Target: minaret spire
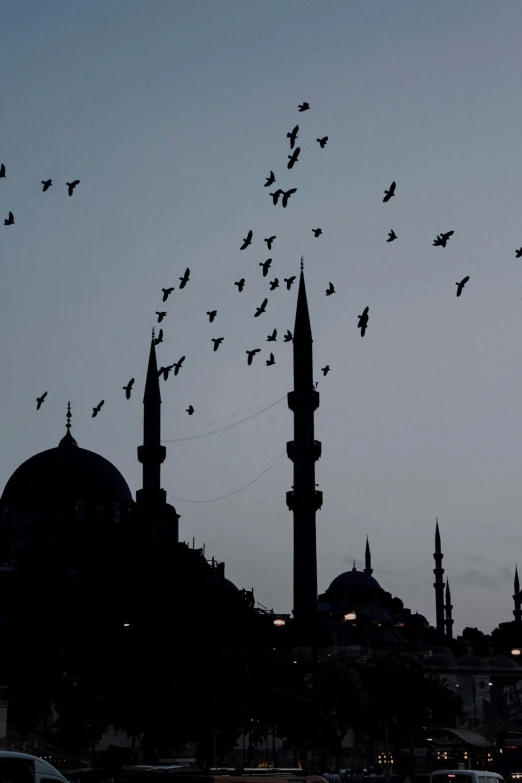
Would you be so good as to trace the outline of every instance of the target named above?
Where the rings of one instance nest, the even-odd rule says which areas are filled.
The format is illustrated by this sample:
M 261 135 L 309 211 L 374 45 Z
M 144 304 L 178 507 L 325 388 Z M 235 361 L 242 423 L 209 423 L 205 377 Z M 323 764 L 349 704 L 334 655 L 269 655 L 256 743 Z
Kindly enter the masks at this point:
M 518 567 L 517 565 L 515 570 L 514 585 L 514 592 L 513 596 L 514 604 L 514 611 L 515 623 L 520 624 L 522 616 L 520 587 L 518 572 Z
M 371 554 L 369 544 L 368 535 L 366 539 L 365 560 L 365 564 L 364 573 L 370 576 L 374 573 L 371 565 Z
M 161 401 L 154 336 L 151 342 L 145 388 L 143 401 L 144 407 L 144 426 L 143 445 L 138 447 L 138 458 L 143 466 L 143 488 L 137 492 L 137 501 L 151 504 L 166 503 L 166 493 L 161 487 L 161 465 L 165 459 L 166 449 L 161 443 Z
M 449 584 L 449 580 L 446 580 L 445 599 L 445 622 L 446 636 L 449 640 L 453 638 L 453 625 L 452 612 L 453 606 L 451 602 L 451 594 Z
M 294 416 L 294 440 L 287 443 L 287 453 L 293 464 L 293 491 L 287 492 L 286 502 L 294 517 L 294 553 L 293 610 L 296 624 L 311 631 L 315 624 L 317 613 L 317 560 L 316 537 L 316 512 L 322 507 L 322 492 L 316 490 L 315 477 L 315 462 L 321 457 L 321 442 L 314 440 L 314 412 L 319 406 L 319 393 L 314 389 L 312 336 L 303 267 L 301 266 L 293 341 L 293 366 L 294 390 L 288 394 L 288 405 Z
M 437 517 L 436 521 L 435 544 L 435 551 L 434 555 L 435 565 L 434 571 L 435 579 L 434 583 L 436 603 L 436 628 L 440 635 L 444 637 L 444 583 L 443 579 L 444 571 L 442 567 L 442 562 L 443 556 L 441 548 L 441 541 L 439 527 Z

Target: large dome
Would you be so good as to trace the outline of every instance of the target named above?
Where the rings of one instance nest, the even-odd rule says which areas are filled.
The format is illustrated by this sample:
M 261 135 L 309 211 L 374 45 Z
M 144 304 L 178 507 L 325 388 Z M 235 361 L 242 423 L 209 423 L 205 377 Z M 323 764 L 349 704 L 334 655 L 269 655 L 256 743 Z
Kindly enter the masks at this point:
M 333 580 L 329 587 L 329 591 L 333 591 L 341 593 L 350 592 L 356 590 L 371 590 L 380 589 L 379 583 L 371 575 L 358 571 L 354 568 L 350 571 L 348 571 L 340 575 Z
M 68 431 L 57 447 L 46 450 L 35 455 L 23 463 L 11 476 L 0 499 L 0 504 L 13 507 L 46 504 L 55 504 L 70 500 L 113 501 L 133 501 L 132 494 L 120 471 L 106 459 L 98 454 L 79 447 Z

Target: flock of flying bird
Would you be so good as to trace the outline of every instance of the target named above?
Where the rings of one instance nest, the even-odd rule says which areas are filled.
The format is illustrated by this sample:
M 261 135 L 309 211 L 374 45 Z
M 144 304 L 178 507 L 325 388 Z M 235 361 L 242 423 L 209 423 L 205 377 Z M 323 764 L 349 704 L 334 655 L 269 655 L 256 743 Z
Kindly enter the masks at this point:
M 299 160 L 301 149 L 296 143 L 300 125 L 296 125 L 288 135 L 291 153 L 288 157 L 287 169 L 291 170 Z M 269 194 L 274 205 L 278 205 L 280 199 L 283 208 L 287 207 L 290 198 L 298 191 L 296 187 L 285 190 L 279 188 Z M 183 356 L 172 365 L 162 366 L 158 371 L 158 376 L 167 381 L 171 370 L 176 377 L 187 357 Z M 361 337 L 365 335 L 369 318 L 369 308 L 367 305 L 357 319 Z M 449 231 L 437 235 L 432 245 L 445 248 L 454 231 Z M 389 188 L 384 193 L 383 203 L 389 202 L 396 194 L 396 182 L 392 182 Z M 249 230 L 239 249 L 244 252 L 252 243 L 253 231 Z M 262 268 L 262 276 L 266 278 L 272 264 L 272 257 L 259 263 Z M 178 286 L 180 290 L 185 288 L 190 279 L 190 270 L 187 266 Z M 264 298 L 261 305 L 257 307 L 254 314 L 256 318 L 266 313 L 268 298 Z M 254 356 L 261 352 L 260 347 L 247 351 L 247 366 L 252 365 Z M 135 378 L 131 378 L 123 388 L 127 399 L 130 399 Z M 460 297 L 464 287 L 469 280 L 469 275 L 458 282 L 456 296 Z M 175 288 L 162 288 L 162 303 L 166 303 Z M 263 187 L 271 187 L 276 182 L 275 173 L 271 171 Z M 159 328 L 157 336 L 153 333 L 153 339 L 155 346 L 163 342 L 163 329 Z M 225 337 L 211 338 L 214 352 L 218 350 Z M 66 184 L 70 198 L 80 180 L 75 180 Z M 282 279 L 289 291 L 296 279 L 295 275 Z M 269 253 L 276 239 L 274 235 L 264 239 Z M 4 222 L 5 226 L 15 225 L 14 216 L 11 210 Z M 156 314 L 158 323 L 162 323 L 167 314 L 167 310 L 158 310 Z M 280 286 L 279 278 L 275 277 L 269 283 L 271 292 Z M 245 277 L 234 283 L 239 293 L 243 291 L 245 284 Z M 218 313 L 217 309 L 206 312 L 210 323 L 213 323 Z M 92 418 L 97 416 L 104 404 L 103 399 L 93 409 Z M 38 411 L 40 409 L 47 395 L 47 391 L 36 399 Z M 52 185 L 52 179 L 41 181 L 44 194 Z M 331 281 L 325 292 L 327 297 L 333 295 L 336 289 Z M 277 329 L 273 329 L 272 333 L 265 338 L 269 342 L 277 341 Z M 328 142 L 328 135 L 316 140 L 323 150 Z M 298 106 L 298 112 L 305 112 L 311 108 L 306 101 Z M 393 229 L 388 234 L 387 242 L 395 241 L 398 237 Z M 292 342 L 292 331 L 287 330 L 282 342 Z M 6 178 L 6 168 L 3 162 L 0 166 L 0 179 Z M 320 238 L 323 230 L 319 227 L 312 229 L 315 238 Z M 266 366 L 275 365 L 274 353 L 270 353 L 270 357 L 266 361 Z M 321 369 L 325 377 L 331 369 L 327 365 Z M 196 410 L 190 404 L 186 411 L 190 416 Z M 516 258 L 522 258 L 522 247 L 516 251 Z

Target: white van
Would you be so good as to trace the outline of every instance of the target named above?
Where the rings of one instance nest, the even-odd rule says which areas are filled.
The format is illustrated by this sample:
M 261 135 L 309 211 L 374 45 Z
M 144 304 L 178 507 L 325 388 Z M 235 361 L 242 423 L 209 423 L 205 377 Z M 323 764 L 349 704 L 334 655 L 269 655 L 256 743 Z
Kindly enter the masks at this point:
M 65 777 L 49 763 L 38 757 L 27 754 L 0 750 L 0 783 L 68 783 Z
M 506 783 L 500 774 L 494 772 L 462 769 L 452 770 L 441 769 L 431 773 L 430 778 L 430 783 Z

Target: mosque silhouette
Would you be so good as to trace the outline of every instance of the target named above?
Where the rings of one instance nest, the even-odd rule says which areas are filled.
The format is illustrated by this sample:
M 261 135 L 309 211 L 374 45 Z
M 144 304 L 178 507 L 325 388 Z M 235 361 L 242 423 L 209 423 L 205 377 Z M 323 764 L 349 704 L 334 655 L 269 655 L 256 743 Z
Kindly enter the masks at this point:
M 30 457 L 10 477 L 0 499 L 0 582 L 10 596 L 25 592 L 20 587 L 25 574 L 44 562 L 41 572 L 47 580 L 52 566 L 64 585 L 73 587 L 96 573 L 99 557 L 107 559 L 109 551 L 115 562 L 134 547 L 134 563 L 145 538 L 163 554 L 193 587 L 197 584 L 202 595 L 252 609 L 256 605 L 252 591 L 238 589 L 225 575 L 225 565 L 205 556 L 204 549 L 194 549 L 179 541 L 178 515 L 161 486 L 161 467 L 167 452 L 161 441 L 161 399 L 154 340 L 150 348 L 143 401 L 144 409 L 143 444 L 138 447 L 138 458 L 143 467 L 143 485 L 134 498 L 121 472 L 104 457 L 81 447 L 72 435 L 70 403 L 67 410 L 66 431 L 57 446 Z M 315 482 L 315 464 L 321 455 L 321 444 L 314 436 L 314 412 L 319 406 L 319 395 L 313 380 L 313 345 L 304 274 L 301 267 L 293 342 L 293 389 L 288 395 L 288 404 L 294 419 L 294 439 L 287 443 L 287 454 L 293 465 L 293 485 L 285 500 L 293 515 L 294 572 L 293 589 L 293 618 L 284 619 L 306 638 L 306 629 L 319 625 L 323 644 L 374 646 L 387 648 L 420 647 L 428 643 L 445 644 L 453 639 L 452 603 L 448 582 L 444 583 L 443 557 L 438 522 L 435 533 L 435 622 L 432 627 L 425 616 L 406 608 L 401 600 L 383 589 L 373 575 L 370 547 L 366 542 L 365 567 L 361 572 L 354 567 L 336 577 L 322 595 L 317 592 L 316 516 L 324 500 Z M 520 621 L 520 593 L 516 588 L 516 607 Z M 37 624 L 36 609 L 30 618 Z

